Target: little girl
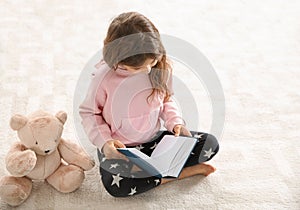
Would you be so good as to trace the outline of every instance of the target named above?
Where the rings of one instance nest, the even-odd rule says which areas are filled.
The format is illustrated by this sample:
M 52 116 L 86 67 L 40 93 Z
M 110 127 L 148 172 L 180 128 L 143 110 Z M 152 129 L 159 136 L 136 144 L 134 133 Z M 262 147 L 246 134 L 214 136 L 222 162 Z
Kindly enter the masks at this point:
M 102 182 L 106 189 L 112 196 L 119 197 L 130 196 L 144 192 L 165 183 L 177 179 L 163 178 L 148 175 L 145 171 L 140 169 L 119 152 L 116 148 L 135 147 L 144 153 L 150 156 L 154 148 L 164 135 L 176 135 L 193 136 L 198 138 L 197 144 L 191 153 L 178 179 L 189 177 L 198 174 L 206 176 L 215 171 L 215 167 L 202 163 L 209 160 L 219 151 L 218 142 L 214 136 L 206 133 L 190 131 L 185 127 L 184 122 L 172 97 L 172 69 L 168 60 L 157 29 L 149 19 L 135 11 L 121 14 L 111 22 L 104 42 L 103 53 L 103 58 L 96 66 L 86 98 L 80 106 L 80 114 L 82 118 L 82 125 L 90 140 L 97 148 L 100 165 L 100 171 Z M 161 125 L 160 118 L 164 123 L 165 131 L 160 130 Z

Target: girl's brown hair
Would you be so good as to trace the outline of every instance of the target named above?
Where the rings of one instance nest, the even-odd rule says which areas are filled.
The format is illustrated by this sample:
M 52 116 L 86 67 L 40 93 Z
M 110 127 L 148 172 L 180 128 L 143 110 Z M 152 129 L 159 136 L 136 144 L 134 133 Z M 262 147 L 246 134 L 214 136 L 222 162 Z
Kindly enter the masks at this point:
M 166 56 L 166 51 L 161 41 L 159 32 L 152 22 L 147 18 L 141 14 L 136 12 L 126 12 L 128 13 L 123 13 L 113 19 L 108 29 L 106 37 L 104 41 L 103 56 L 104 61 L 112 68 L 116 69 L 118 64 L 120 64 L 135 67 L 143 65 L 147 58 L 158 60 L 157 64 L 153 66 L 149 76 L 152 86 L 152 92 L 148 97 L 148 99 L 155 94 L 163 94 L 165 102 L 172 95 L 168 88 L 167 84 L 171 70 L 172 70 L 169 61 Z

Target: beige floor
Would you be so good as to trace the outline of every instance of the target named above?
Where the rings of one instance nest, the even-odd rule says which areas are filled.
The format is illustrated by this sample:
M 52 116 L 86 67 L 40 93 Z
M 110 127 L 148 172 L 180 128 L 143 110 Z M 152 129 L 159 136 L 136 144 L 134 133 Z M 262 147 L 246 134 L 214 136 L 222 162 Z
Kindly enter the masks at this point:
M 80 189 L 71 194 L 61 194 L 42 182 L 35 182 L 32 194 L 26 202 L 16 209 L 300 209 L 300 145 L 299 141 L 300 111 L 300 26 L 300 1 L 259 0 L 247 1 L 181 1 L 177 0 L 167 1 L 156 0 L 146 1 L 131 0 L 91 1 L 10 1 L 1 0 L 0 5 L 0 110 L 0 146 L 0 175 L 6 175 L 4 157 L 13 141 L 17 140 L 16 134 L 8 126 L 10 116 L 15 113 L 25 114 L 40 108 L 53 112 L 63 109 L 68 112 L 69 118 L 65 127 L 64 137 L 76 140 L 73 111 L 73 97 L 78 78 L 86 63 L 101 47 L 110 20 L 118 14 L 125 11 L 139 11 L 151 19 L 162 33 L 178 37 L 191 43 L 201 51 L 210 60 L 216 71 L 223 86 L 226 100 L 226 124 L 220 139 L 221 151 L 212 162 L 218 169 L 216 173 L 206 178 L 199 176 L 161 186 L 149 192 L 131 198 L 117 199 L 107 194 L 101 183 L 97 167 L 87 173 L 86 180 Z M 209 132 L 211 119 L 210 99 L 193 78 L 186 80 L 182 77 L 195 96 L 202 97 L 198 102 L 200 124 L 198 129 Z M 11 209 L 7 205 L 0 201 L 0 209 Z M 178 66 L 174 71 L 178 76 L 183 69 Z M 86 145 L 89 151 L 94 151 L 93 147 Z

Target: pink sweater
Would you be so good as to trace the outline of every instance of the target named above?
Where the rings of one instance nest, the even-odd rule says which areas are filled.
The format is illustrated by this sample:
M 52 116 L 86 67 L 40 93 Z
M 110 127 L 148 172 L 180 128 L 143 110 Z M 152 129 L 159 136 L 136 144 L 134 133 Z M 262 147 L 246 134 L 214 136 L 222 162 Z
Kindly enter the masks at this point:
M 126 145 L 136 145 L 144 143 L 150 140 L 161 127 L 160 118 L 164 121 L 164 126 L 171 132 L 176 124 L 184 124 L 175 103 L 171 98 L 168 102 L 163 102 L 163 96 L 157 96 L 152 99 L 148 105 L 147 98 L 152 93 L 152 86 L 148 74 L 144 72 L 136 73 L 132 73 L 124 69 L 119 68 L 115 70 L 111 69 L 102 59 L 96 66 L 96 70 L 92 75 L 92 80 L 89 87 L 86 98 L 80 106 L 80 113 L 82 120 L 82 124 L 91 142 L 100 149 L 108 140 L 115 139 L 119 140 Z M 167 84 L 171 87 L 171 78 Z

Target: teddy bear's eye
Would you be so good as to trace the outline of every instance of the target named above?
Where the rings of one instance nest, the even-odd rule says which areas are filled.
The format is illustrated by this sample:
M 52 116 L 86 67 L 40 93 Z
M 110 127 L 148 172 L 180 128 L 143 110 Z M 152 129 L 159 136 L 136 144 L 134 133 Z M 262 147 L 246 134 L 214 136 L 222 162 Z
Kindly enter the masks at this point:
M 37 140 L 35 144 L 37 145 L 38 144 Z

